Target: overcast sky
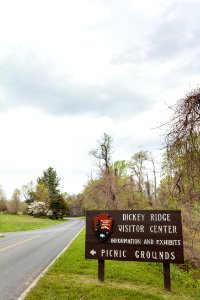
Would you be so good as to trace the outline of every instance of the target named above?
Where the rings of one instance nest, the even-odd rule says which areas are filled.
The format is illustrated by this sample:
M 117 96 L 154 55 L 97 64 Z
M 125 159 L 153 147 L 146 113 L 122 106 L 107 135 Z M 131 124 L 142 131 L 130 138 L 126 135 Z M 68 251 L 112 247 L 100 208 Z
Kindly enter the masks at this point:
M 0 157 L 0 183 L 9 198 L 14 190 L 42 175 L 43 171 L 52 165 L 61 179 L 61 191 L 76 193 L 81 191 L 94 170 L 89 151 L 97 145 L 96 141 L 106 132 L 114 138 L 114 148 L 113 159 L 129 159 L 133 153 L 142 150 L 152 151 L 157 157 L 162 147 L 163 137 L 160 130 L 153 129 L 168 120 L 170 115 L 165 103 L 171 105 L 199 84 L 200 56 L 200 0 L 72 0 L 0 0 L 0 134 L 1 138 Z

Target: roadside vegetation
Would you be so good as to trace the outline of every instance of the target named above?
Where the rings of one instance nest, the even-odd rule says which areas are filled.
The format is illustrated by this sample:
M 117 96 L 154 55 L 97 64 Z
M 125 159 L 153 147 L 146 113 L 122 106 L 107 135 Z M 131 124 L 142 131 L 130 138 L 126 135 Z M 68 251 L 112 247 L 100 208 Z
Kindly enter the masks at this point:
M 168 108 L 171 112 L 171 118 L 167 123 L 160 126 L 160 129 L 164 131 L 163 135 L 165 136 L 162 153 L 163 158 L 160 165 L 154 155 L 146 150 L 142 150 L 133 154 L 128 161 L 123 160 L 113 161 L 113 138 L 105 132 L 97 142 L 96 148 L 90 151 L 96 171 L 96 176 L 89 179 L 82 193 L 68 198 L 68 204 L 73 215 L 82 215 L 86 210 L 93 209 L 150 209 L 173 210 L 180 209 L 182 213 L 182 217 L 184 244 L 185 263 L 183 267 L 189 272 L 193 272 L 200 280 L 200 275 L 198 271 L 200 268 L 200 87 L 187 94 L 173 106 Z M 158 174 L 161 176 L 158 181 Z
M 7 200 L 5 194 L 3 190 L 0 185 L 0 212 L 3 214 L 26 215 L 30 215 L 36 217 L 45 217 L 56 220 L 60 219 L 69 214 L 69 209 L 65 200 L 65 192 L 63 195 L 60 191 L 59 186 L 60 179 L 57 175 L 57 172 L 51 167 L 47 168 L 49 169 L 44 170 L 42 176 L 37 178 L 37 183 L 30 182 L 27 184 L 22 186 L 21 190 L 17 189 L 14 190 L 11 200 Z M 21 201 L 21 196 L 26 200 Z
M 60 179 L 55 170 L 51 167 L 43 171 L 42 175 L 36 179 L 36 183 L 30 182 L 19 189 L 14 190 L 12 198 L 8 200 L 0 187 L 0 213 L 27 214 L 37 217 L 47 217 L 51 219 L 57 219 L 67 215 L 79 217 L 84 216 L 86 210 L 103 209 L 111 209 L 115 210 L 122 209 L 150 209 L 173 210 L 180 209 L 182 214 L 185 262 L 183 269 L 193 274 L 195 278 L 200 278 L 200 233 L 200 129 L 200 87 L 187 94 L 173 106 L 168 108 L 171 112 L 171 116 L 168 122 L 160 126 L 165 137 L 162 152 L 162 162 L 158 162 L 157 158 L 146 148 L 135 153 L 127 160 L 113 160 L 114 142 L 111 135 L 104 133 L 97 141 L 96 147 L 89 152 L 95 169 L 81 193 L 73 195 L 61 192 L 59 188 Z
M 84 255 L 84 247 L 85 231 L 83 231 L 64 254 L 61 256 L 39 282 L 36 287 L 32 289 L 25 299 L 27 300 L 46 299 L 82 299 L 86 300 L 101 299 L 117 299 L 156 300 L 162 300 L 166 299 L 173 300 L 200 299 L 200 281 L 196 280 L 188 273 L 179 269 L 175 265 L 171 265 L 171 276 L 172 292 L 165 292 L 163 286 L 163 277 L 162 264 L 154 263 L 105 261 L 105 283 L 99 283 L 97 277 L 97 270 L 98 266 L 96 260 L 85 260 Z
M 45 219 L 39 218 L 35 218 L 31 216 L 23 216 L 3 214 L 0 214 L 0 233 L 3 232 L 3 233 L 8 232 L 14 232 L 32 230 L 39 229 L 55 225 L 60 223 L 64 221 L 62 220 L 52 220 L 47 218 Z M 2 236 L 0 235 L 0 237 L 4 237 Z

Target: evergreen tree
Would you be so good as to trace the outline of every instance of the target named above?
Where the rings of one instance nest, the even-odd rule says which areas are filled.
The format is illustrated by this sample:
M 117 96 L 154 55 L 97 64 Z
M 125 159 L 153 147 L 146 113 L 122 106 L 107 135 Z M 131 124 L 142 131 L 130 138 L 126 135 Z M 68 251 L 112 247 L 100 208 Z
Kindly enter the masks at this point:
M 62 218 L 68 214 L 69 214 L 69 210 L 66 203 L 64 198 L 59 189 L 59 185 L 60 179 L 57 175 L 57 172 L 51 167 L 47 168 L 44 172 L 43 170 L 43 175 L 37 179 L 37 184 L 35 194 L 37 202 L 42 200 L 45 204 L 47 209 L 49 209 L 48 213 L 47 215 L 52 218 L 55 219 Z
M 42 176 L 37 179 L 37 183 L 40 184 L 44 184 L 49 191 L 50 199 L 51 199 L 55 198 L 53 197 L 60 194 L 59 185 L 60 178 L 58 178 L 57 173 L 52 167 L 49 167 L 47 170 L 43 171 L 43 176 Z

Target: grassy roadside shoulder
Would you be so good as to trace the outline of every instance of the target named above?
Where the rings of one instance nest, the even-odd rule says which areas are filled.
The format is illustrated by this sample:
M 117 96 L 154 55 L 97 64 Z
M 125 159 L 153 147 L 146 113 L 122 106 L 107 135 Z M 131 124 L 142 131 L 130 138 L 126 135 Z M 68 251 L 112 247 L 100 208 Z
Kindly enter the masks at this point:
M 10 232 L 14 232 L 32 230 L 39 229 L 55 225 L 64 222 L 63 220 L 56 220 L 37 218 L 31 216 L 17 215 L 0 214 L 0 233 Z
M 168 299 L 173 300 L 196 299 L 200 299 L 200 282 L 195 281 L 189 274 L 182 271 L 172 264 L 171 269 L 171 276 L 172 292 L 168 293 L 163 290 L 163 281 L 162 264 L 150 263 L 107 261 L 105 265 L 106 269 L 105 283 L 102 284 L 97 281 L 97 260 L 85 260 L 84 255 L 84 247 L 85 231 L 83 231 L 64 254 L 60 257 L 39 282 L 36 287 L 32 289 L 25 299 L 28 300 L 49 299 L 80 299 L 84 300 L 103 299 L 114 299 L 123 300 L 127 299 L 150 300 L 157 300 Z

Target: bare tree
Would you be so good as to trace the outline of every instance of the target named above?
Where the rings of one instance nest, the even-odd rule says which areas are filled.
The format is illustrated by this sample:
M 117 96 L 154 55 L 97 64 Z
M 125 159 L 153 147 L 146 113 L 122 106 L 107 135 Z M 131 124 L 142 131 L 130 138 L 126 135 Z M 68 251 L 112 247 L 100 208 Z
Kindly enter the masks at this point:
M 6 199 L 6 195 L 1 185 L 0 186 L 0 200 L 1 200 L 5 201 Z
M 152 165 L 153 171 L 152 169 L 153 174 L 154 190 L 153 195 L 154 193 L 154 199 L 156 202 L 157 196 L 157 183 L 156 168 L 156 164 L 155 159 L 152 154 L 153 153 L 150 153 L 149 158 L 150 161 Z
M 26 184 L 21 187 L 21 193 L 24 198 L 26 202 L 26 203 L 30 204 L 31 202 L 35 201 L 35 187 L 33 182 L 31 180 L 30 182 Z
M 125 161 L 118 161 L 113 164 L 112 161 L 112 157 L 113 145 L 112 147 L 113 140 L 111 136 L 105 133 L 104 133 L 100 140 L 98 140 L 98 147 L 95 149 L 90 151 L 90 155 L 92 155 L 95 159 L 95 164 L 98 168 L 98 172 L 100 176 L 96 183 L 93 187 L 93 191 L 97 191 L 98 196 L 99 192 L 104 195 L 107 209 L 116 209 L 119 207 L 120 201 L 123 202 L 119 199 L 122 190 L 125 189 L 126 181 L 121 180 L 125 173 L 126 165 Z
M 6 211 L 7 210 L 6 201 L 6 196 L 4 191 L 1 185 L 0 186 L 0 211 Z
M 200 90 L 199 88 L 187 94 L 184 98 L 177 102 L 175 106 L 171 108 L 173 110 L 173 114 L 165 140 L 166 144 L 168 167 L 171 171 L 175 181 L 175 187 L 178 189 L 181 201 L 185 203 L 189 201 L 192 205 L 200 196 L 200 190 L 196 188 L 196 187 L 200 177 Z
M 144 164 L 148 159 L 148 152 L 146 151 L 139 151 L 133 155 L 128 163 L 129 168 L 134 176 L 136 176 L 138 184 L 138 189 L 141 194 L 143 192 L 144 178 L 145 164 Z
M 172 198 L 176 203 L 177 207 L 182 209 L 184 236 L 184 240 L 186 257 L 189 258 L 190 262 L 199 265 L 200 257 L 199 249 L 194 245 L 198 245 L 198 235 L 200 228 L 199 216 L 200 192 L 200 88 L 197 88 L 189 93 L 172 107 L 170 107 L 173 112 L 172 118 L 168 124 L 168 129 L 165 140 L 167 153 L 165 161 L 167 175 L 166 178 L 172 187 L 171 192 Z
M 20 190 L 16 188 L 13 192 L 12 198 L 10 202 L 10 208 L 11 212 L 15 214 L 19 212 L 20 206 L 20 194 L 21 196 Z
M 153 205 L 153 201 L 151 191 L 151 187 L 148 175 L 148 173 L 146 173 L 146 177 L 147 179 L 145 183 L 147 195 L 148 197 L 149 206 L 152 207 Z
M 101 139 L 97 141 L 98 145 L 98 148 L 94 149 L 91 150 L 90 153 L 95 159 L 95 163 L 98 167 L 99 169 L 102 173 L 106 172 L 109 173 L 109 170 L 112 163 L 111 159 L 112 151 L 112 146 L 113 140 L 111 136 L 106 133 L 104 133 Z

